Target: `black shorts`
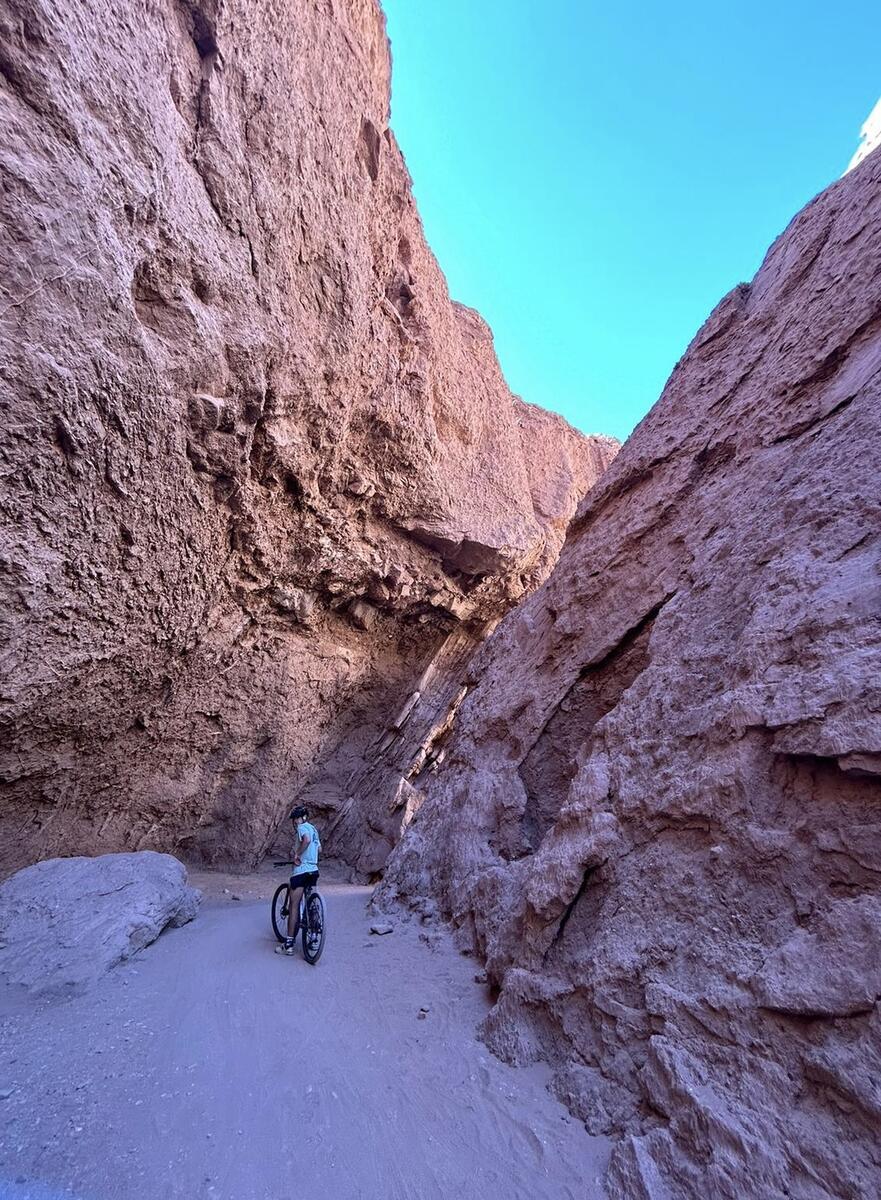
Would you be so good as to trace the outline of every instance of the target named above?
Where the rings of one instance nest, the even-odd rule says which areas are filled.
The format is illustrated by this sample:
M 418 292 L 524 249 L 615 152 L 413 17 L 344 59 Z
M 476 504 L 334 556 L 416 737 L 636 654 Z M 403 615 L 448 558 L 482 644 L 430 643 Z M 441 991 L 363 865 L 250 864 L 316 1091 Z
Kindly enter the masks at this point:
M 290 886 L 293 888 L 314 887 L 317 883 L 319 878 L 319 871 L 305 872 L 296 875 L 292 875 L 290 879 Z

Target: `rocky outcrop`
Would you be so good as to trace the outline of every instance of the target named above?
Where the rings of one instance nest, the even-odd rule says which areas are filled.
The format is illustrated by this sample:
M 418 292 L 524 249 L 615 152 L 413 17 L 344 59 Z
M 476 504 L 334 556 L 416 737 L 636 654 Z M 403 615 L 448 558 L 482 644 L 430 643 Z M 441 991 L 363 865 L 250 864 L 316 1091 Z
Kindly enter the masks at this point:
M 60 998 L 78 993 L 95 984 L 108 971 L 154 941 L 166 928 L 182 926 L 197 915 L 201 894 L 187 884 L 186 868 L 170 855 L 147 852 L 47 860 L 21 870 L 0 884 L 0 1010 L 31 1004 L 37 999 Z
M 391 858 L 380 900 L 433 896 L 485 959 L 497 999 L 483 1030 L 490 1047 L 512 1061 L 551 1060 L 557 1091 L 593 1131 L 618 1135 L 609 1178 L 609 1196 L 651 1200 L 872 1198 L 881 1193 L 881 1041 L 881 689 L 881 154 L 875 154 L 809 205 L 770 250 L 755 280 L 725 297 L 695 338 L 660 399 L 582 506 L 551 579 L 501 624 L 472 667 L 477 684 L 459 708 L 458 730 L 409 832 Z
M 180 0 L 134 7 L 98 1 L 1 0 L 0 11 L 2 278 L 0 285 L 0 472 L 0 654 L 0 868 L 45 855 L 153 847 L 201 859 L 253 860 L 271 840 L 278 818 L 299 790 L 317 782 L 324 817 L 349 804 L 348 779 L 449 637 L 461 629 L 471 641 L 548 573 L 578 500 L 615 453 L 611 439 L 589 439 L 510 394 L 497 366 L 489 330 L 475 312 L 450 302 L 443 277 L 425 243 L 404 163 L 389 128 L 389 57 L 382 16 L 374 0 L 256 7 L 237 0 Z M 368 857 L 373 864 L 389 849 L 384 829 Z M 434 719 L 426 702 L 413 721 Z

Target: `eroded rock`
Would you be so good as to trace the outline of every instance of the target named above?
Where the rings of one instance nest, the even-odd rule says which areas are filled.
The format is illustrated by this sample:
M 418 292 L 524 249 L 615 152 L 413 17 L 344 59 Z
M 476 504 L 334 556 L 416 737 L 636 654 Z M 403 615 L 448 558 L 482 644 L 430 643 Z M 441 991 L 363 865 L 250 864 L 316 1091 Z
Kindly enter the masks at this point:
M 351 620 L 358 628 L 366 631 L 372 629 L 375 623 L 378 614 L 376 608 L 362 599 L 357 599 L 351 603 L 348 610 Z
M 279 588 L 274 589 L 272 595 L 272 601 L 276 608 L 288 614 L 294 619 L 304 625 L 310 624 L 317 613 L 317 601 L 314 594 L 299 588 Z
M 783 945 L 772 950 L 752 980 L 752 987 L 760 1004 L 770 1009 L 805 1017 L 844 1017 L 871 1012 L 881 995 L 881 900 L 873 895 L 833 901 L 826 910 L 817 912 L 810 928 L 797 927 Z

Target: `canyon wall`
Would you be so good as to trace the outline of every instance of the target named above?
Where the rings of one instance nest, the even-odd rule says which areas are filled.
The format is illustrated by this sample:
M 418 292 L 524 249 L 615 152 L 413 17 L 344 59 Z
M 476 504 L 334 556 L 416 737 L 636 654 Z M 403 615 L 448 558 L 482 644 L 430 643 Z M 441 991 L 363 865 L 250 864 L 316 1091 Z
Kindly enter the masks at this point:
M 496 1001 L 482 1031 L 490 1047 L 510 1061 L 550 1060 L 557 1092 L 593 1131 L 617 1136 L 608 1183 L 610 1197 L 631 1200 L 872 1199 L 881 1194 L 881 552 L 881 155 L 875 153 L 801 212 L 769 252 L 754 281 L 727 294 L 695 338 L 656 405 L 583 504 L 550 580 L 505 620 L 471 666 L 476 685 L 460 706 L 457 731 L 406 835 L 390 860 L 378 903 L 436 901 L 484 959 Z
M 253 861 L 271 841 L 278 820 L 299 793 L 349 821 L 348 856 L 378 870 L 411 811 L 375 788 L 366 807 L 373 826 L 366 852 L 353 834 L 350 779 L 374 760 L 390 722 L 434 661 L 447 665 L 409 708 L 410 729 L 427 733 L 454 699 L 449 638 L 458 639 L 456 673 L 493 622 L 549 572 L 577 502 L 616 452 L 612 439 L 589 439 L 510 394 L 498 369 L 490 332 L 476 312 L 453 303 L 424 239 L 402 156 L 389 129 L 389 54 L 381 11 L 373 0 L 255 6 L 242 0 L 151 0 L 131 7 L 102 0 L 0 0 L 0 226 L 0 474 L 0 868 L 55 854 L 153 848 L 203 860 Z

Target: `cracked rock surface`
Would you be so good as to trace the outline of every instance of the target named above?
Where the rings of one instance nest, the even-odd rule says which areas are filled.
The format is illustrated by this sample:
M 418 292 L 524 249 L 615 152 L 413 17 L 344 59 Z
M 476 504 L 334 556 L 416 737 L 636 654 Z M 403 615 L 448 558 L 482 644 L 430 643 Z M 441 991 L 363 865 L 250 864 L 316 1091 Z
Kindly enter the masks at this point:
M 452 631 L 462 628 L 476 646 L 484 629 L 548 574 L 577 503 L 616 452 L 612 439 L 588 438 L 509 393 L 497 365 L 489 329 L 475 312 L 450 301 L 442 275 L 424 240 L 404 161 L 389 128 L 389 54 L 381 12 L 374 0 L 254 6 L 241 0 L 179 0 L 130 6 L 99 0 L 0 0 L 0 101 L 4 130 L 0 162 L 0 474 L 0 787 L 0 871 L 52 854 L 155 848 L 203 861 L 253 862 L 271 841 L 279 818 L 333 748 L 354 732 L 364 745 L 321 776 L 320 811 L 328 818 L 351 799 L 345 782 Z M 383 862 L 396 833 L 377 817 L 366 869 Z M 430 730 L 435 710 L 426 702 L 413 718 Z
M 881 609 L 881 157 L 877 153 L 803 209 L 770 250 L 755 280 L 725 297 L 696 336 L 660 399 L 582 506 L 551 578 L 503 622 L 471 667 L 478 684 L 463 702 L 443 767 L 428 785 L 422 807 L 390 861 L 380 901 L 434 896 L 483 958 L 499 997 L 483 1028 L 487 1043 L 510 1062 L 551 1061 L 558 1093 L 593 1131 L 617 1136 L 608 1181 L 610 1197 L 646 1200 L 871 1199 L 881 1193 Z

